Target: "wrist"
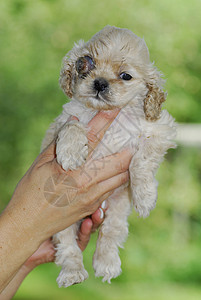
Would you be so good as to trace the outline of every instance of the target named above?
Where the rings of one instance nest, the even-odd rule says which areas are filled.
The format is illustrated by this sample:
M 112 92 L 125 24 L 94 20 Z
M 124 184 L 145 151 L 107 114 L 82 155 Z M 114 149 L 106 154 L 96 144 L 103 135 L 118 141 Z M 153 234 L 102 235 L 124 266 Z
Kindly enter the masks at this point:
M 1 239 L 3 244 L 4 252 L 7 247 L 7 252 L 16 252 L 16 248 L 18 255 L 24 257 L 22 264 L 26 261 L 26 259 L 32 255 L 38 248 L 42 242 L 42 236 L 36 234 L 28 217 L 24 215 L 26 213 L 20 213 L 19 206 L 16 210 L 12 205 L 8 205 L 1 216 L 0 229 L 1 227 Z M 4 242 L 6 241 L 8 236 L 10 243 Z
M 34 238 L 31 234 L 29 236 L 24 229 L 20 221 L 20 215 L 16 216 L 14 208 L 13 212 L 6 208 L 2 214 L 0 220 L 0 229 L 1 233 L 0 238 L 0 263 L 1 267 L 0 278 L 0 290 L 4 289 L 12 278 L 21 268 L 24 263 L 36 250 L 39 247 L 40 241 Z M 28 269 L 23 269 L 21 270 L 28 272 Z M 9 257 L 9 259 L 6 258 Z
M 43 210 L 47 210 L 43 203 L 37 203 L 37 196 L 33 199 L 30 197 L 26 197 L 26 195 L 19 197 L 18 193 L 14 192 L 13 197 L 4 211 L 4 214 L 6 214 L 6 217 L 9 222 L 11 227 L 13 228 L 13 232 L 19 237 L 19 236 L 29 242 L 32 246 L 34 250 L 37 250 L 41 243 L 47 238 L 44 228 L 46 228 L 45 221 L 46 221 L 43 215 Z
M 35 267 L 36 266 L 26 265 L 26 263 L 23 265 L 22 266 L 19 271 L 20 273 L 24 275 L 25 278 Z

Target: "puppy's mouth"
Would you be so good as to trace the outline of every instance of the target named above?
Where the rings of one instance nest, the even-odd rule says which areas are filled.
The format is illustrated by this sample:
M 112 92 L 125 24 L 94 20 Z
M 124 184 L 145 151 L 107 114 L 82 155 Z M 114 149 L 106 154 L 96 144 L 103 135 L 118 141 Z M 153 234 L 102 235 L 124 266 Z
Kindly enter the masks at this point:
M 99 101 L 102 101 L 107 103 L 111 101 L 108 99 L 108 96 L 107 98 L 104 94 L 104 96 L 100 93 L 102 92 L 97 92 L 94 98 Z
M 100 93 L 90 93 L 82 95 L 82 100 L 85 104 L 86 106 L 94 109 L 103 110 L 109 110 L 114 109 L 114 104 L 111 103 L 111 101 L 108 96 L 104 95 L 103 95 Z
M 82 95 L 83 98 L 89 100 L 94 101 L 94 100 L 101 103 L 101 102 L 105 103 L 109 105 L 110 103 L 112 106 L 112 103 L 109 91 L 106 94 L 105 92 L 103 93 L 100 91 L 94 91 L 93 89 L 89 89 L 89 91 L 87 93 L 83 94 Z
M 94 101 L 94 100 L 101 103 L 101 102 L 104 103 L 109 104 L 107 105 L 111 104 L 112 105 L 110 98 L 106 95 L 105 94 L 103 95 L 99 92 L 95 93 L 90 93 L 84 97 L 88 98 L 88 100 L 90 100 Z
M 86 89 L 84 94 L 82 93 L 81 97 L 86 104 L 86 105 L 94 108 L 97 109 L 97 108 L 102 109 L 113 109 L 114 105 L 113 101 L 112 100 L 112 93 L 110 89 L 109 82 L 103 78 L 98 78 L 96 79 L 88 85 L 87 89 Z

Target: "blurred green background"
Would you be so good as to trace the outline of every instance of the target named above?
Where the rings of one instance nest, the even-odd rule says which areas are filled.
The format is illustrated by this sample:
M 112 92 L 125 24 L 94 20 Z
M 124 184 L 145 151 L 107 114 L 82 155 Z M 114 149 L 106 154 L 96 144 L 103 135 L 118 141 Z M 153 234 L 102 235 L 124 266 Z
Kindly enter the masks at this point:
M 0 6 L 0 156 L 0 177 L 1 211 L 9 200 L 17 183 L 39 152 L 42 139 L 49 124 L 61 111 L 67 99 L 59 88 L 58 81 L 62 57 L 72 48 L 74 42 L 81 38 L 86 40 L 107 24 L 128 28 L 145 39 L 150 51 L 151 58 L 167 79 L 168 100 L 165 106 L 179 123 L 201 123 L 200 79 L 201 69 L 201 15 L 201 0 L 140 0 L 103 0 L 99 1 L 87 0 L 0 0 Z M 201 153 L 200 148 L 179 145 L 177 149 L 169 152 L 157 175 L 159 182 L 159 196 L 156 208 L 146 220 L 139 219 L 135 213 L 129 217 L 130 233 L 124 249 L 120 251 L 122 262 L 123 274 L 109 285 L 94 277 L 92 266 L 92 255 L 95 248 L 95 234 L 84 254 L 85 265 L 91 277 L 83 284 L 60 290 L 55 283 L 59 270 L 54 264 L 41 266 L 34 270 L 26 279 L 14 299 L 115 299 L 158 300 L 175 299 L 180 300 L 201 299 Z

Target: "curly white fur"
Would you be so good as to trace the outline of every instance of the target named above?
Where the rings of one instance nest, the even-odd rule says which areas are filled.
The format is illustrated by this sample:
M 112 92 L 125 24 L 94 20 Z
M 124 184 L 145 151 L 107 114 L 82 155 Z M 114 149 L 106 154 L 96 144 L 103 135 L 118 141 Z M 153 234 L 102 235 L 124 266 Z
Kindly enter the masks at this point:
M 140 216 L 147 217 L 156 204 L 157 194 L 157 182 L 154 176 L 167 150 L 176 146 L 173 141 L 176 133 L 174 120 L 166 110 L 161 110 L 161 105 L 167 95 L 162 91 L 163 83 L 160 72 L 150 63 L 148 50 L 144 41 L 128 30 L 107 26 L 93 37 L 88 43 L 81 41 L 70 51 L 64 59 L 64 64 L 61 72 L 60 83 L 65 93 L 72 98 L 71 102 L 64 105 L 62 113 L 50 127 L 43 142 L 42 148 L 44 148 L 51 142 L 53 138 L 57 137 L 57 159 L 64 169 L 73 169 L 83 164 L 88 152 L 86 133 L 86 126 L 99 110 L 106 110 L 116 108 L 122 109 L 106 133 L 102 141 L 93 154 L 94 158 L 103 157 L 119 151 L 126 147 L 130 147 L 134 153 L 129 169 L 130 173 L 130 185 L 125 185 L 117 190 L 108 200 L 109 206 L 103 223 L 100 229 L 93 264 L 96 276 L 102 276 L 104 281 L 110 281 L 121 273 L 121 263 L 118 253 L 118 247 L 122 247 L 128 233 L 127 217 L 130 213 L 133 204 Z M 55 235 L 54 240 L 57 245 L 56 263 L 62 266 L 62 270 L 57 280 L 60 286 L 68 286 L 85 280 L 88 276 L 82 262 L 82 254 L 77 245 L 76 240 L 78 223 Z M 107 83 L 98 92 L 94 85 L 95 80 L 100 79 Z M 124 80 L 120 77 L 123 72 L 131 76 L 131 80 Z M 79 121 L 68 121 L 71 115 L 78 117 Z

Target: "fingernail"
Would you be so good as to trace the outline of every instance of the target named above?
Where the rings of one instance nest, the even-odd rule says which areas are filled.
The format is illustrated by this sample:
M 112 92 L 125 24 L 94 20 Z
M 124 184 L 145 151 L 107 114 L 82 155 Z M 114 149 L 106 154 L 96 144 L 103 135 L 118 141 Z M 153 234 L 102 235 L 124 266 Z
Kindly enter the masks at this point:
M 106 209 L 107 204 L 106 206 L 106 200 L 104 200 L 101 205 L 102 210 L 103 209 Z
M 100 219 L 103 219 L 104 215 L 104 213 L 102 209 L 103 208 L 99 208 L 100 214 Z

